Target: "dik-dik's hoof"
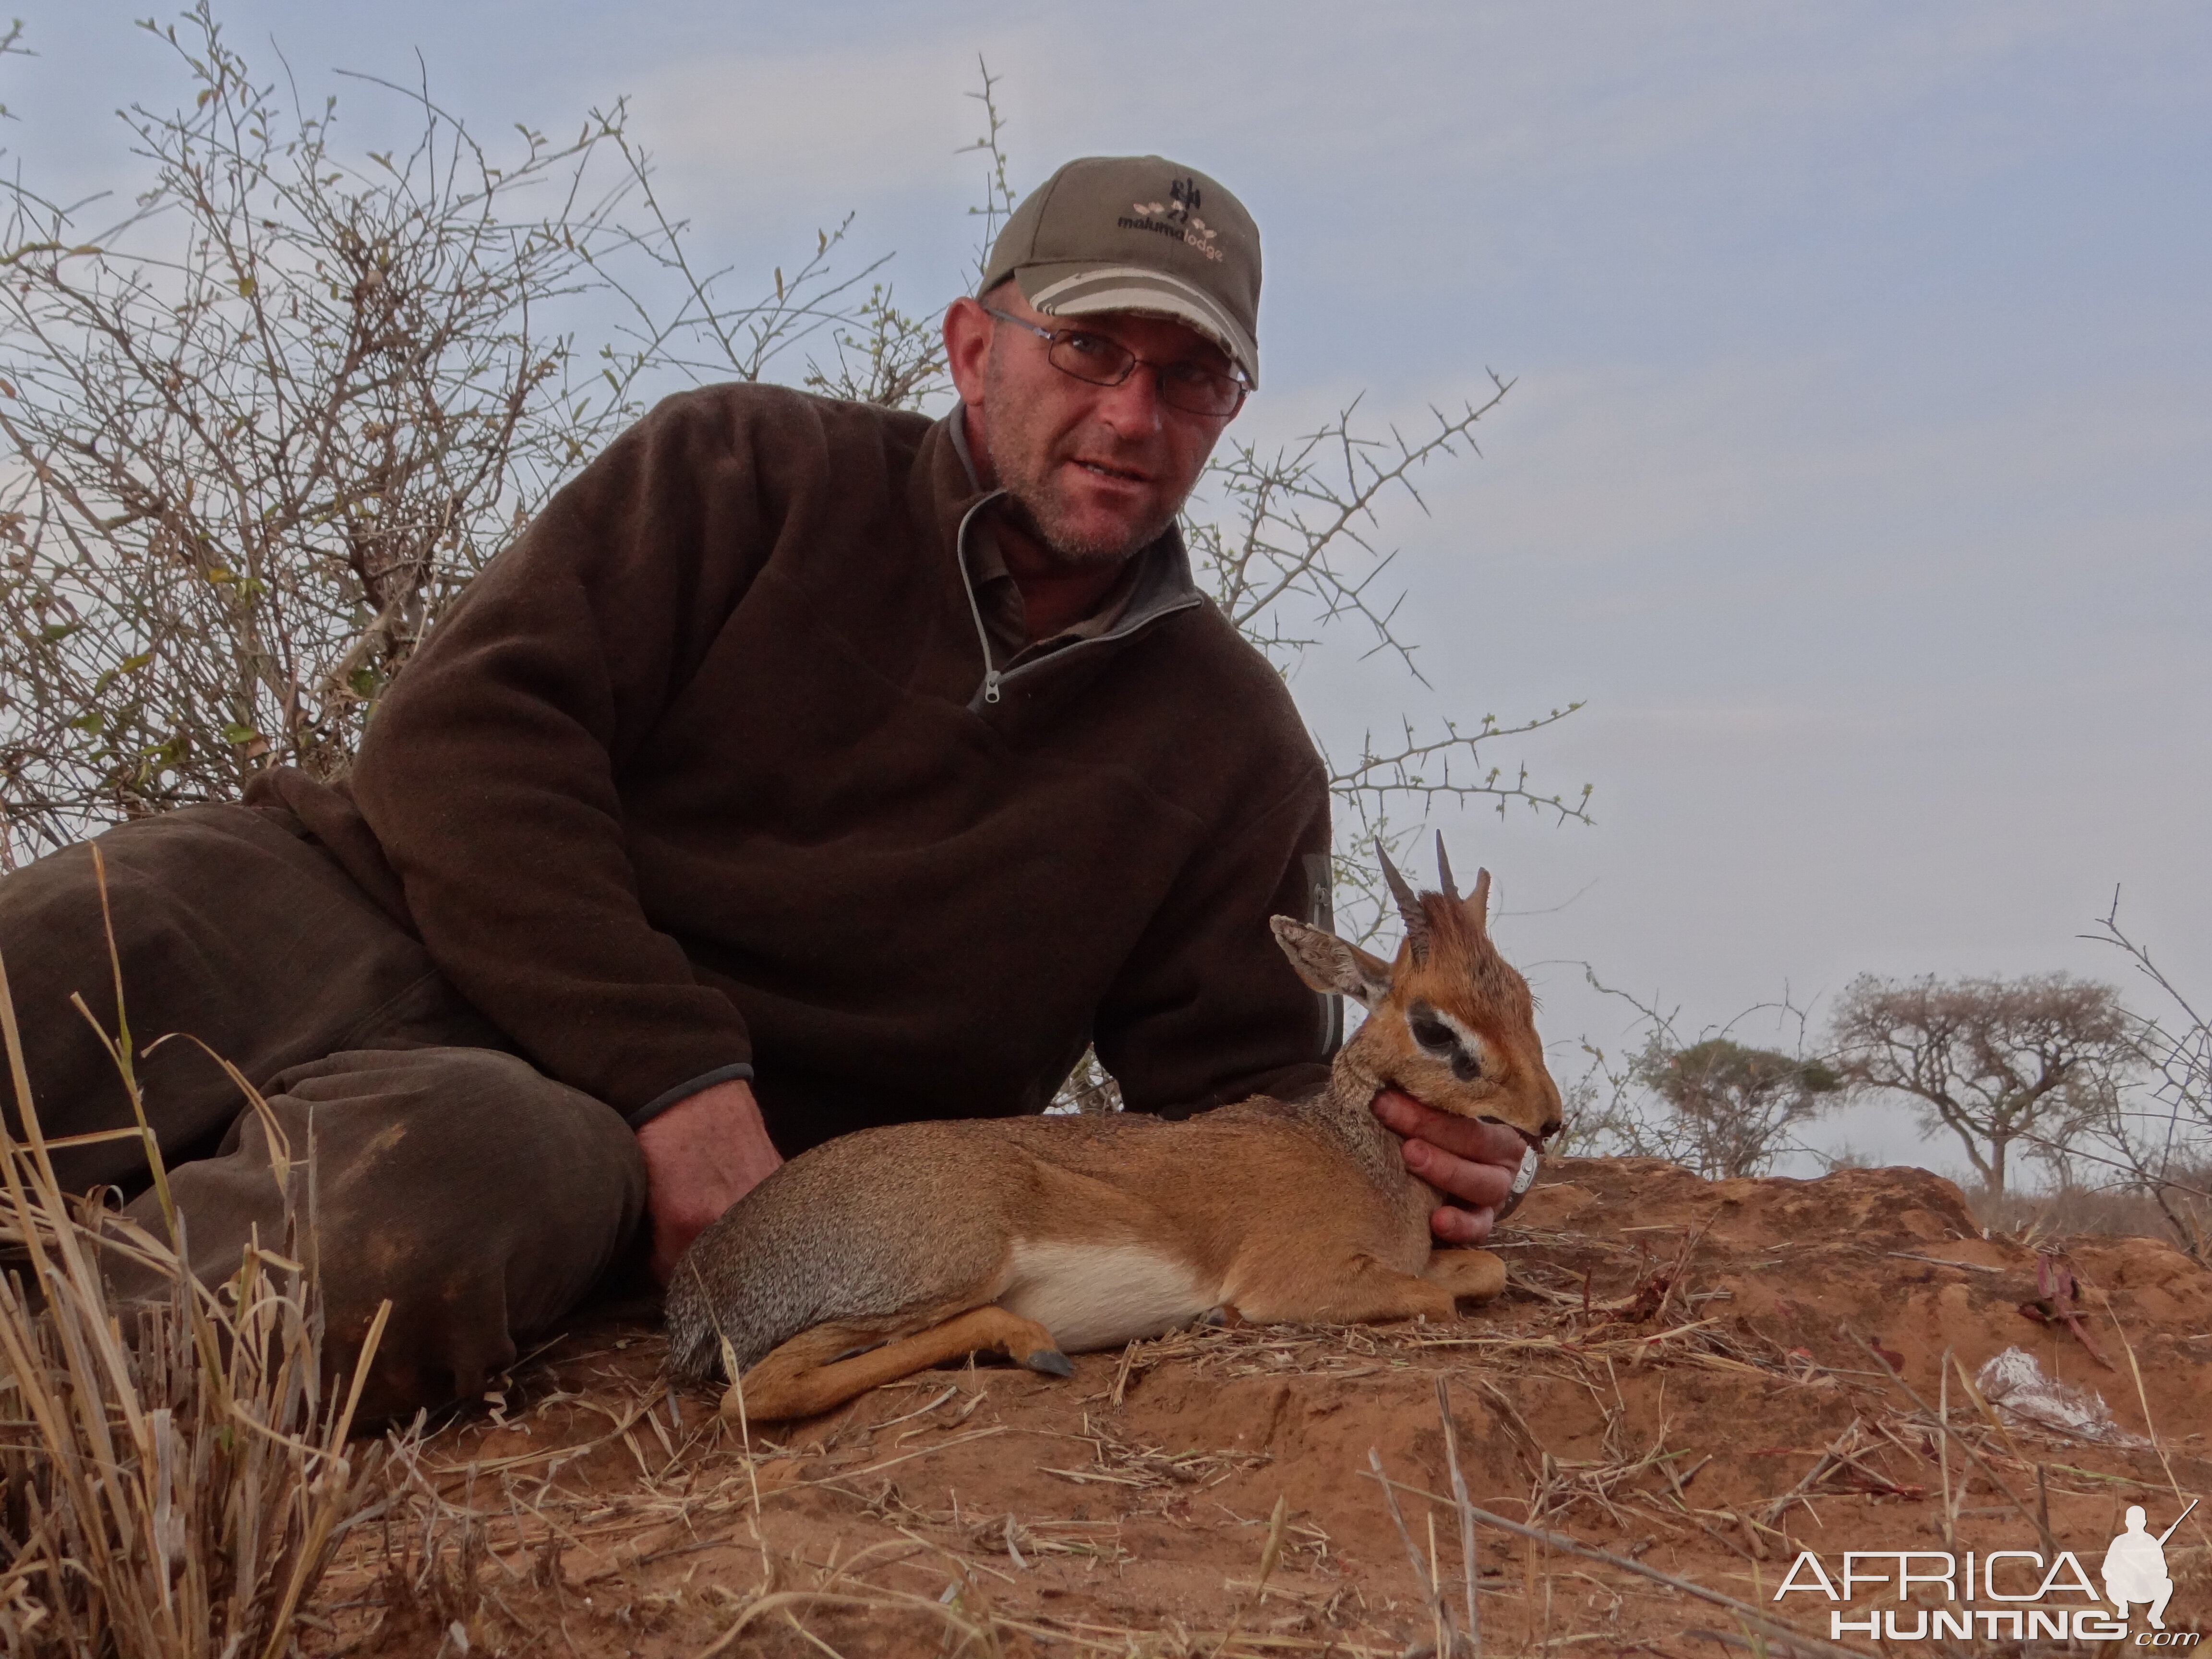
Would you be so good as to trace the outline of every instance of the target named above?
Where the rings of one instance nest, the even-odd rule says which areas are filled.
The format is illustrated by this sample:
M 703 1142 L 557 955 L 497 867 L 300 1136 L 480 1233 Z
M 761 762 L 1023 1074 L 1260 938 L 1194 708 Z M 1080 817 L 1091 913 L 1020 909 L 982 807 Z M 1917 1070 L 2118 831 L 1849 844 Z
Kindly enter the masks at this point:
M 1072 1362 L 1065 1353 L 1055 1348 L 1034 1350 L 1018 1362 L 1027 1369 L 1036 1372 L 1065 1378 L 1073 1376 L 1074 1370 Z
M 1456 1300 L 1485 1301 L 1496 1297 L 1506 1288 L 1507 1271 L 1503 1259 L 1488 1251 L 1477 1249 L 1449 1248 L 1433 1251 L 1423 1277 L 1449 1290 Z
M 1231 1304 L 1224 1304 L 1210 1309 L 1201 1315 L 1196 1322 L 1201 1327 L 1231 1329 L 1241 1328 L 1247 1322 L 1237 1308 Z

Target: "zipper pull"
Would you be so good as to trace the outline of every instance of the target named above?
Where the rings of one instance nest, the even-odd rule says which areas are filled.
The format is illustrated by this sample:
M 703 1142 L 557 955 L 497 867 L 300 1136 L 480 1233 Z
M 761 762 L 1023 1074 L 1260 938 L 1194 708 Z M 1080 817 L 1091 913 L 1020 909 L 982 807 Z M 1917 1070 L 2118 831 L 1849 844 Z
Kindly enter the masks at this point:
M 995 704 L 1001 700 L 1000 684 L 1002 677 L 995 668 L 988 668 L 986 672 L 983 689 L 984 699 L 987 704 Z

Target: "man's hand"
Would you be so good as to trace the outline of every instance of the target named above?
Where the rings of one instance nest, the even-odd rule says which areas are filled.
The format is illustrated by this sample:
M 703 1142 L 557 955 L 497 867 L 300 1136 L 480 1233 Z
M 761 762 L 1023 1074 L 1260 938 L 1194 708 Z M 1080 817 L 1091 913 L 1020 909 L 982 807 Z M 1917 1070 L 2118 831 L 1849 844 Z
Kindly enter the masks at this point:
M 1385 1089 L 1376 1097 L 1371 1108 L 1384 1125 L 1405 1138 L 1401 1152 L 1407 1170 L 1451 1200 L 1431 1216 L 1431 1234 L 1443 1244 L 1468 1245 L 1480 1243 L 1489 1234 L 1523 1159 L 1526 1144 L 1519 1134 L 1506 1127 L 1436 1111 L 1400 1091 Z
M 651 1268 L 657 1282 L 666 1285 L 682 1253 L 702 1231 L 783 1162 L 768 1134 L 749 1084 L 739 1079 L 714 1085 L 679 1102 L 647 1123 L 636 1134 L 648 1177 L 647 1211 L 653 1231 Z

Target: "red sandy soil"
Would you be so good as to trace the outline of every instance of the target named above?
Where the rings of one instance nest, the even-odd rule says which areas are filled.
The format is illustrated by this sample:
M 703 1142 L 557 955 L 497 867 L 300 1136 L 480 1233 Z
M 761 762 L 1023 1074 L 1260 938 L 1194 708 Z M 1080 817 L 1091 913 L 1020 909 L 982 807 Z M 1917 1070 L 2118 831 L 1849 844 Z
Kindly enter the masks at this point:
M 1558 1160 L 1495 1243 L 1513 1272 L 1506 1295 L 1447 1326 L 1201 1330 L 1080 1358 L 1070 1381 L 996 1367 L 931 1372 L 813 1421 L 737 1431 L 707 1390 L 669 1391 L 650 1322 L 610 1321 L 564 1337 L 486 1407 L 430 1437 L 387 1516 L 357 1530 L 319 1599 L 328 1653 L 623 1655 L 1408 1654 L 1435 1644 L 1442 1625 L 1407 1549 L 1464 1626 L 1461 1539 L 1437 1384 L 1448 1381 L 1458 1462 L 1474 1504 L 1761 1608 L 1826 1644 L 1832 1604 L 1814 1592 L 1771 1598 L 1802 1548 L 1838 1575 L 1844 1551 L 2042 1550 L 2039 1518 L 2094 1578 L 2127 1504 L 2144 1504 L 2156 1533 L 2212 1480 L 2212 1273 L 2150 1239 L 1984 1239 L 1954 1185 L 1908 1168 L 1710 1183 L 1656 1160 Z M 1734 1611 L 1647 1577 L 1485 1525 L 1477 1528 L 1482 1651 L 1718 1656 L 1792 1650 Z M 2100 1395 L 2132 1444 L 2100 1443 L 2003 1421 L 1961 1379 L 2015 1345 L 2052 1376 Z M 2189 1517 L 2168 1545 L 2173 1631 L 2212 1628 L 2212 1505 Z M 2073 1271 L 2084 1340 L 2039 1281 L 2039 1258 Z M 1887 1644 L 1890 1653 L 2022 1651 L 1998 1626 L 1971 1642 Z M 1399 1491 L 1402 1537 L 1370 1467 L 1370 1449 Z M 1845 1616 L 1899 1606 L 1861 1586 Z

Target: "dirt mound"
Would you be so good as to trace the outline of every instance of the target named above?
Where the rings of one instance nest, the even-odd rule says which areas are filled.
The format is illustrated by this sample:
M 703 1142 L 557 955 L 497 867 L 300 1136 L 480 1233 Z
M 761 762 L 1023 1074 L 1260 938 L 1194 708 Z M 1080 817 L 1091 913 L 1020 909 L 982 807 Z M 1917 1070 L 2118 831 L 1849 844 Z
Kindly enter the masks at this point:
M 1981 1236 L 1955 1187 L 1918 1170 L 1847 1170 L 1821 1180 L 1704 1181 L 1656 1160 L 1558 1160 L 1496 1243 L 1513 1273 L 1505 1297 L 1448 1326 L 1197 1331 L 1081 1359 L 1068 1382 L 989 1367 L 927 1374 L 818 1420 L 744 1436 L 718 1420 L 710 1394 L 668 1390 L 650 1326 L 607 1324 L 564 1338 L 485 1410 L 436 1434 L 420 1455 L 410 1521 L 357 1541 L 323 1594 L 334 1649 L 668 1655 L 994 1653 L 1400 1653 L 1437 1639 L 1443 1606 L 1467 1623 L 1455 1462 L 1474 1507 L 1601 1553 L 1604 1560 L 1486 1522 L 1474 1528 L 1486 1651 L 1555 1646 L 1709 1656 L 1775 1640 L 1746 1613 L 1694 1594 L 1698 1586 L 1826 1639 L 1831 1618 L 1899 1617 L 1905 1651 L 1946 1555 L 1973 1637 L 1949 1651 L 2008 1652 L 2052 1624 L 2019 1626 L 2006 1601 L 2059 1614 L 2090 1605 L 2060 1559 L 2071 1550 L 2092 1583 L 2130 1504 L 2145 1506 L 2154 1534 L 2211 1484 L 2212 1274 L 2165 1244 L 2135 1237 L 2065 1240 L 2063 1250 Z M 2203 1628 L 2208 1532 L 2201 1509 L 2167 1541 L 2172 1631 Z M 1772 1599 L 1804 1550 L 1832 1584 L 1847 1551 L 1874 1552 L 1850 1601 L 1826 1598 L 1798 1566 L 1792 1593 Z M 1917 1550 L 1913 1601 L 1865 1581 Z M 1394 1521 L 1375 1462 L 1396 1483 Z M 1958 1583 L 1968 1551 L 1986 1578 Z

